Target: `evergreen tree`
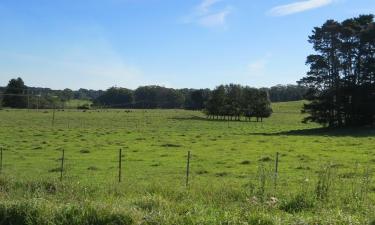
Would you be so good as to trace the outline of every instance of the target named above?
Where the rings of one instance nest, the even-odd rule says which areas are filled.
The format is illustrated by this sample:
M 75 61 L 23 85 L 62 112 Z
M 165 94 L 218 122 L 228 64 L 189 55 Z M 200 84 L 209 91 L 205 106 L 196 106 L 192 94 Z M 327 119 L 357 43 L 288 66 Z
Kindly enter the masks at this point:
M 305 122 L 311 121 L 320 123 L 331 127 L 336 126 L 361 125 L 374 124 L 375 106 L 375 54 L 375 28 L 373 15 L 363 15 L 356 18 L 346 20 L 341 23 L 331 20 L 328 21 L 320 27 L 314 28 L 313 33 L 309 38 L 309 42 L 312 43 L 316 54 L 307 57 L 307 64 L 310 65 L 310 70 L 307 74 L 299 83 L 309 87 L 306 97 L 310 102 L 304 106 L 303 112 L 307 112 L 311 115 L 304 119 Z

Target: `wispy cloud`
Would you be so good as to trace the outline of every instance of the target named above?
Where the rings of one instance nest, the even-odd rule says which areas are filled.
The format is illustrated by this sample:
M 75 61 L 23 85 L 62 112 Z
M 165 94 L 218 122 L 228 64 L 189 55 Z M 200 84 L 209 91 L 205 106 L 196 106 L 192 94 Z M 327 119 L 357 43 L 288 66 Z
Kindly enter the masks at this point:
M 331 4 L 335 2 L 335 0 L 304 0 L 306 1 L 301 1 L 288 4 L 284 5 L 277 6 L 268 11 L 268 14 L 274 16 L 283 16 L 298 13 L 325 6 Z
M 194 8 L 194 9 L 189 15 L 185 17 L 183 21 L 188 24 L 193 23 L 198 24 L 202 26 L 211 28 L 216 27 L 221 27 L 226 25 L 226 21 L 229 14 L 230 15 L 232 11 L 232 7 L 230 5 L 220 6 L 219 2 L 223 2 L 223 0 L 202 0 L 202 2 Z
M 260 76 L 264 75 L 267 69 L 267 65 L 269 64 L 269 61 L 272 55 L 270 54 L 266 54 L 266 55 L 253 61 L 248 64 L 248 70 L 251 76 Z

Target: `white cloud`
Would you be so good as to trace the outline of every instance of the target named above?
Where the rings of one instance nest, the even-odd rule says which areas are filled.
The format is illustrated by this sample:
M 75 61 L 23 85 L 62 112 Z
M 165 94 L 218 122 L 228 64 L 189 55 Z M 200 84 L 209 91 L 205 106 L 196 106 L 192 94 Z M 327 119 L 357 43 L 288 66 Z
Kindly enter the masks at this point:
M 211 27 L 209 28 L 217 27 L 221 27 L 226 25 L 226 21 L 228 16 L 231 12 L 232 11 L 230 6 L 228 4 L 224 7 L 218 7 L 218 3 L 222 2 L 224 0 L 203 0 L 199 5 L 194 8 L 193 12 L 188 15 L 184 20 L 184 23 L 190 24 L 191 23 L 198 24 L 205 27 Z
M 269 60 L 271 56 L 271 54 L 268 54 L 263 57 L 255 60 L 249 63 L 248 66 L 248 70 L 251 76 L 260 76 L 265 75 L 267 68 L 268 63 L 269 65 Z
M 220 12 L 201 17 L 198 22 L 201 25 L 208 27 L 215 27 L 225 25 L 226 19 L 230 12 L 229 10 L 225 10 Z
M 335 1 L 333 0 L 304 0 L 306 1 L 301 1 L 288 4 L 284 5 L 277 6 L 271 9 L 268 13 L 269 15 L 276 16 L 283 16 L 298 13 L 309 10 L 325 6 L 333 3 Z
M 209 13 L 211 6 L 212 6 L 221 1 L 222 0 L 203 0 L 196 8 L 196 9 L 200 14 L 204 14 Z

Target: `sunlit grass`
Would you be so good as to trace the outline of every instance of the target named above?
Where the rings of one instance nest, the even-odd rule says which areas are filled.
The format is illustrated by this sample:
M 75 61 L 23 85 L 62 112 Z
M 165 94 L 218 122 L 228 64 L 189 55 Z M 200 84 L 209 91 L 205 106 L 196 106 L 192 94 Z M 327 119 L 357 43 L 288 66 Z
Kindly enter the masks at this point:
M 259 224 L 342 224 L 359 224 L 368 223 L 374 213 L 374 194 L 375 188 L 371 173 L 374 168 L 375 156 L 375 130 L 371 128 L 358 128 L 339 130 L 326 130 L 315 124 L 303 124 L 300 112 L 303 101 L 273 104 L 274 115 L 263 122 L 208 121 L 201 112 L 178 110 L 61 110 L 56 112 L 54 126 L 52 126 L 52 110 L 29 111 L 25 110 L 0 110 L 0 144 L 4 149 L 0 199 L 5 208 L 24 202 L 37 201 L 36 207 L 44 215 L 49 211 L 37 205 L 44 201 L 51 205 L 50 218 L 64 210 L 67 203 L 74 205 L 84 203 L 89 207 L 93 206 L 104 207 L 116 214 L 118 210 L 131 217 L 135 224 L 226 224 L 225 221 L 232 224 L 258 224 L 251 221 L 265 221 Z M 185 188 L 186 162 L 187 150 L 192 152 L 189 188 Z M 123 182 L 118 185 L 118 151 L 123 148 Z M 62 149 L 65 149 L 65 168 L 62 182 L 59 181 Z M 279 171 L 275 185 L 274 163 L 276 151 L 280 153 Z M 320 194 L 327 191 L 327 197 L 320 199 Z M 271 203 L 271 197 L 278 199 Z M 322 174 L 332 174 L 327 178 Z

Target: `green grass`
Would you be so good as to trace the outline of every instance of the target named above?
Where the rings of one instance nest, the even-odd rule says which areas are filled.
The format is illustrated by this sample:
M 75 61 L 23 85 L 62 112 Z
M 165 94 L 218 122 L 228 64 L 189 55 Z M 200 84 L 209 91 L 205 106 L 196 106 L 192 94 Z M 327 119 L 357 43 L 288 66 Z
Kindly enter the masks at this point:
M 55 123 L 52 128 L 52 111 L 0 110 L 0 146 L 4 147 L 2 172 L 0 182 L 0 214 L 16 211 L 16 215 L 40 220 L 27 224 L 41 224 L 48 220 L 55 224 L 82 224 L 88 214 L 97 219 L 96 224 L 291 224 L 368 224 L 375 219 L 375 183 L 371 178 L 375 160 L 375 128 L 357 128 L 337 130 L 327 130 L 315 124 L 303 124 L 300 112 L 303 102 L 273 103 L 274 115 L 262 123 L 244 122 L 208 121 L 201 112 L 178 110 L 92 110 L 84 111 L 74 110 L 56 111 Z M 185 187 L 187 150 L 192 152 L 189 189 Z M 123 182 L 118 185 L 118 151 L 123 148 Z M 279 171 L 276 188 L 274 180 L 274 162 L 276 151 L 280 153 Z M 65 149 L 65 167 L 63 181 L 59 182 L 61 150 Z M 76 213 L 76 221 L 68 221 L 72 213 Z

